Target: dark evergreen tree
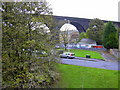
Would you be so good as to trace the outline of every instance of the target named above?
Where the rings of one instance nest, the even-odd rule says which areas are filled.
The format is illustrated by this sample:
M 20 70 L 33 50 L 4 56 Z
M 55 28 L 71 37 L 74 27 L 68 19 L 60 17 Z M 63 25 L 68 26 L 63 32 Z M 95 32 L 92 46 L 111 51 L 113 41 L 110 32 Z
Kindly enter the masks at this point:
M 112 22 L 108 22 L 105 27 L 103 37 L 103 44 L 105 48 L 109 49 L 112 48 L 110 49 L 117 48 L 118 48 L 118 34 L 117 30 L 113 24 Z
M 94 40 L 98 43 L 96 44 L 102 44 L 102 37 L 104 26 L 104 22 L 102 20 L 95 18 L 97 19 L 94 19 L 90 21 L 90 25 L 87 31 L 86 32 L 86 33 L 88 37 L 89 38 Z
M 79 36 L 79 40 L 80 40 L 84 38 L 88 38 L 86 34 L 86 32 L 81 32 Z

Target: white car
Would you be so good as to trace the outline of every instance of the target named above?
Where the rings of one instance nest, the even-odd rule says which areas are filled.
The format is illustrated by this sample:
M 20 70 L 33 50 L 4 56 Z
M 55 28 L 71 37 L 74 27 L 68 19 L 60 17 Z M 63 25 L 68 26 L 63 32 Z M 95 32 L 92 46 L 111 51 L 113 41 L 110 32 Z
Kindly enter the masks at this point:
M 64 53 L 59 55 L 61 59 L 62 58 L 75 58 L 75 54 L 74 53 L 66 52 Z

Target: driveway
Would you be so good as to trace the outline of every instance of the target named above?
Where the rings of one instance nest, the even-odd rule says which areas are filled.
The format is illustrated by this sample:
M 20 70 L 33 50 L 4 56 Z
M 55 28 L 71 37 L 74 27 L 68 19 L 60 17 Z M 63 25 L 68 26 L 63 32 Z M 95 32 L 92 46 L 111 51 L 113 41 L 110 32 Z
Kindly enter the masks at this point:
M 61 63 L 66 64 L 76 65 L 81 66 L 90 67 L 99 68 L 113 70 L 118 70 L 118 62 L 104 61 L 96 59 L 92 60 L 93 59 L 89 60 L 88 60 L 84 58 L 85 59 L 79 58 L 71 59 L 61 58 Z M 119 63 L 119 65 L 120 65 L 120 64 Z M 119 70 L 120 70 L 120 69 L 119 68 Z

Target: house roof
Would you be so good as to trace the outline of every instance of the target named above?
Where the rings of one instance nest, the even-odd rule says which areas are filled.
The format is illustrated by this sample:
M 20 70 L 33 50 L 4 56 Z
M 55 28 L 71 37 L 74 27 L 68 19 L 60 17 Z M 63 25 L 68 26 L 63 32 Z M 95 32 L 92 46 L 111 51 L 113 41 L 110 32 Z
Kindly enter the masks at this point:
M 91 39 L 83 38 L 79 43 L 79 44 L 83 43 L 90 44 L 95 44 L 97 42 Z

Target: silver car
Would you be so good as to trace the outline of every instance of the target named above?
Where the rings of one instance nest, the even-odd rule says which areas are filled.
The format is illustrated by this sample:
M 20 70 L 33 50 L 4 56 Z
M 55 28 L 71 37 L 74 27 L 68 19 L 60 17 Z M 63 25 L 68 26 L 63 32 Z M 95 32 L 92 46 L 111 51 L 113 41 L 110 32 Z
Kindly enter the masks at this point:
M 59 55 L 61 59 L 62 58 L 69 58 L 67 59 L 71 58 L 75 58 L 75 54 L 74 53 L 66 52 L 64 53 Z

